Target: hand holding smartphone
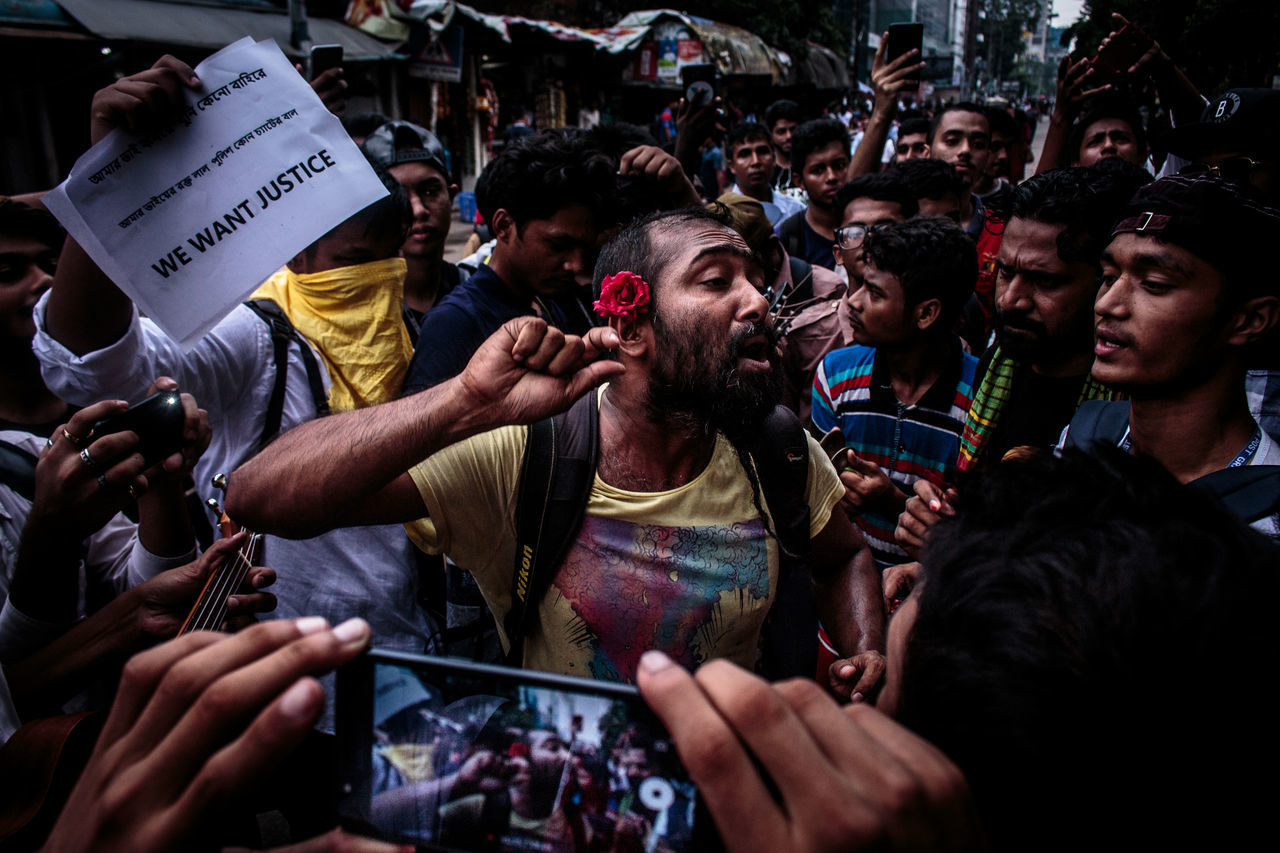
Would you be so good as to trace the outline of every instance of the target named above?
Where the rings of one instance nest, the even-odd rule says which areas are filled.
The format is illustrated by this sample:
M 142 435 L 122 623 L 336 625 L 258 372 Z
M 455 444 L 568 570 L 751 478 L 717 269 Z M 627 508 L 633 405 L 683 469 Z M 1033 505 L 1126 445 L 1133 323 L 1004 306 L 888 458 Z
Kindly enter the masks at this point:
M 579 851 L 628 848 L 675 853 L 718 848 L 713 828 L 664 728 L 632 687 L 454 660 L 375 650 L 345 665 L 338 673 L 337 730 L 341 760 L 339 815 L 350 831 L 431 850 L 488 851 Z

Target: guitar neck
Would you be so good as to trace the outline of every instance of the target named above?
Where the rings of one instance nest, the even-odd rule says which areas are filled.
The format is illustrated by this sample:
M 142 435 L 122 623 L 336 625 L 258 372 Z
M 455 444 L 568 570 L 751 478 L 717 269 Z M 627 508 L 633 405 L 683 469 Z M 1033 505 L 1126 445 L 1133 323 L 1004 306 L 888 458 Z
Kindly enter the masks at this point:
M 179 635 L 201 630 L 219 631 L 227 615 L 227 599 L 244 581 L 252 565 L 261 538 L 261 534 L 251 533 L 248 542 L 210 575 L 179 631 Z

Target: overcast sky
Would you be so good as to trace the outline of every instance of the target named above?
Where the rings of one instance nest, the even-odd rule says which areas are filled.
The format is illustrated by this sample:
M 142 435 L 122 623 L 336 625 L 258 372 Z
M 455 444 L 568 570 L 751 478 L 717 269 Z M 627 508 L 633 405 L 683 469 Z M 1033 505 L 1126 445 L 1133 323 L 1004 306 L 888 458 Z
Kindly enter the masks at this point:
M 1058 27 L 1066 27 L 1074 23 L 1080 16 L 1083 6 L 1083 0 L 1054 0 L 1053 4 L 1055 17 L 1049 24 Z

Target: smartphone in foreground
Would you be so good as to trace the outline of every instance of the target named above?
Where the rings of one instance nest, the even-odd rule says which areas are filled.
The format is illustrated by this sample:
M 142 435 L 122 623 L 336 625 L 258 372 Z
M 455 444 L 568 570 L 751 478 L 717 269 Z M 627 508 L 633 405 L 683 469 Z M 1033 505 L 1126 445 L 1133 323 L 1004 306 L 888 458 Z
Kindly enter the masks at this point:
M 633 687 L 375 649 L 339 669 L 336 719 L 339 748 L 340 820 L 349 831 L 429 850 L 567 852 L 630 849 L 674 853 L 720 849 L 711 820 L 703 808 L 666 732 Z

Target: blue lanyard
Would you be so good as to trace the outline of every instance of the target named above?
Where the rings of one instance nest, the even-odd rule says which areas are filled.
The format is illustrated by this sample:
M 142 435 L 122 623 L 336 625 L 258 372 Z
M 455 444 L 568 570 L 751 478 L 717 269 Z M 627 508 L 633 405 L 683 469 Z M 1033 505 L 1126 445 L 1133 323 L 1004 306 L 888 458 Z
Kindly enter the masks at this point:
M 1250 440 L 1242 450 L 1226 468 L 1234 468 L 1246 465 L 1258 450 L 1262 436 L 1261 428 L 1256 426 L 1253 434 Z M 1119 448 L 1126 453 L 1131 452 L 1131 440 L 1129 428 L 1127 428 L 1119 443 Z

